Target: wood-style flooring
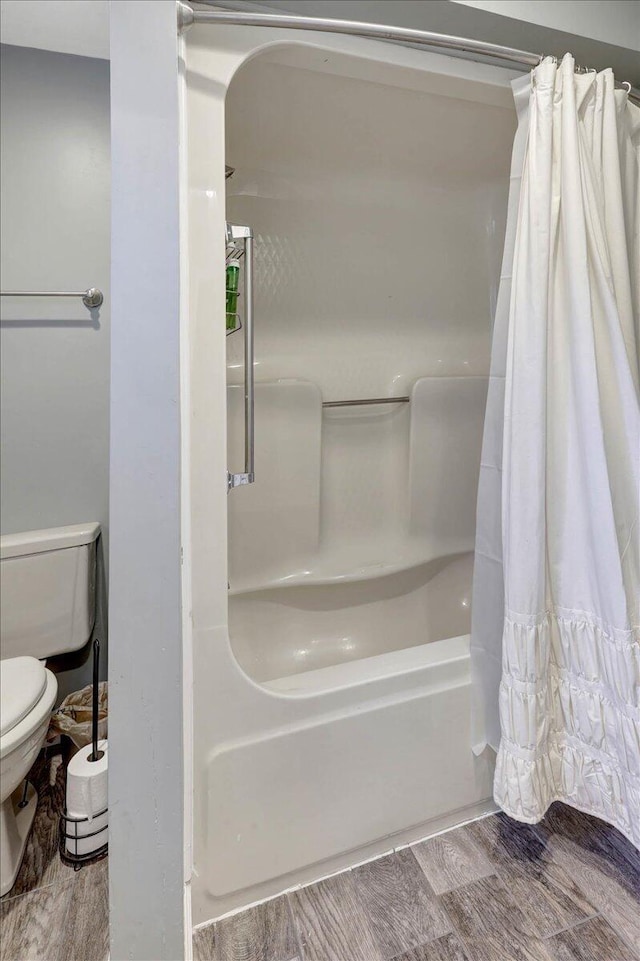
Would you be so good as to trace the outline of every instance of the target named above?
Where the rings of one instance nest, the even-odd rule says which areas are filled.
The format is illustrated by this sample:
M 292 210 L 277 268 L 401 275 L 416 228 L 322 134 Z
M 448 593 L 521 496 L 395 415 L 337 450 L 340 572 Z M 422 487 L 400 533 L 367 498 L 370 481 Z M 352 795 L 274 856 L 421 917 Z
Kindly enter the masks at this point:
M 640 853 L 614 829 L 595 818 L 556 803 L 539 825 L 528 827 L 499 814 L 479 820 L 199 929 L 194 932 L 194 961 L 640 961 Z M 106 961 L 108 954 L 107 859 L 76 872 L 61 862 L 58 853 L 58 818 L 64 799 L 64 767 L 60 757 L 39 760 L 29 776 L 40 794 L 36 818 L 20 873 L 12 890 L 0 902 L 0 961 Z
M 619 832 L 597 819 L 556 803 L 542 822 L 532 827 L 514 822 L 503 814 L 493 815 L 275 899 L 194 931 L 194 961 L 640 961 L 640 854 Z
M 108 957 L 108 859 L 83 867 L 79 872 L 61 862 L 58 851 L 58 820 L 64 804 L 65 770 L 61 755 L 50 758 L 40 757 L 29 775 L 29 779 L 37 789 L 39 798 L 36 815 L 21 868 L 13 888 L 0 900 L 0 961 L 105 961 Z

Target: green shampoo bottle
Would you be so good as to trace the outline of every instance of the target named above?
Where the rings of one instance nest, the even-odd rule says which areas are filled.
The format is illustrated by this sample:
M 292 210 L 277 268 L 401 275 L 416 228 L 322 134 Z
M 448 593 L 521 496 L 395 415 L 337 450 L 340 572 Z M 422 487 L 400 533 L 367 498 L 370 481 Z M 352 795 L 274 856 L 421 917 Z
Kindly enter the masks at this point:
M 238 325 L 237 310 L 240 264 L 238 260 L 230 260 L 226 266 L 226 331 L 230 332 L 236 329 Z

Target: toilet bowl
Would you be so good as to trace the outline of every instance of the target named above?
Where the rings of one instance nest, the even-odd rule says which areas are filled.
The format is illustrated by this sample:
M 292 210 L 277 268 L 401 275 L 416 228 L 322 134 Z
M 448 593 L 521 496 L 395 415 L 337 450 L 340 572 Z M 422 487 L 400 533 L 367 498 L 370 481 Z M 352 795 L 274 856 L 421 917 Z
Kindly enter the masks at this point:
M 36 791 L 30 785 L 25 795 L 24 780 L 44 742 L 57 693 L 56 677 L 35 658 L 26 655 L 0 661 L 0 896 L 8 892 L 13 885 L 19 870 L 28 836 L 35 814 L 37 799 Z
M 37 792 L 25 779 L 44 742 L 57 694 L 57 682 L 53 673 L 45 667 L 44 659 L 82 649 L 90 639 L 95 617 L 96 541 L 101 529 L 96 522 L 0 536 L 0 591 L 2 598 L 0 609 L 0 896 L 6 894 L 13 886 L 19 870 L 37 805 Z

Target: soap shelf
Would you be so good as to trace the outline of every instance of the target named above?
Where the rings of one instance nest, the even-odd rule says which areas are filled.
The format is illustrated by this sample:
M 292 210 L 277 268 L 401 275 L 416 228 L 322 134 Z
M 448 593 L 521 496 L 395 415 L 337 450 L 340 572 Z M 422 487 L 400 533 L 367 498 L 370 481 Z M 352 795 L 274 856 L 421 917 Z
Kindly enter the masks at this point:
M 106 825 L 96 831 L 84 834 L 78 834 L 77 826 L 82 823 L 87 823 L 91 820 L 95 820 L 108 813 L 108 807 L 95 814 L 92 818 L 86 817 L 77 818 L 67 815 L 66 808 L 60 816 L 59 829 L 59 851 L 62 862 L 67 865 L 74 866 L 75 870 L 79 870 L 85 865 L 103 859 L 108 854 L 108 842 L 106 842 L 97 849 L 86 854 L 77 854 L 78 842 L 87 840 L 105 831 Z M 76 853 L 68 851 L 66 845 L 66 840 L 75 841 L 75 849 Z

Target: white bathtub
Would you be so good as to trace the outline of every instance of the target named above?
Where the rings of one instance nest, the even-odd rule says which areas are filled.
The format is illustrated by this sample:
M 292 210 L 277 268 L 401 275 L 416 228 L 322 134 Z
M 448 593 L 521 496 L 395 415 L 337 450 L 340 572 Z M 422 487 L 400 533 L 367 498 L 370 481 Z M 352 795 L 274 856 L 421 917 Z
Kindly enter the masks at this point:
M 456 634 L 456 626 L 468 630 L 472 556 L 464 553 L 379 577 L 345 582 L 242 592 L 229 597 L 230 648 L 236 666 L 224 705 L 234 704 L 245 725 L 246 736 L 222 741 L 208 756 L 202 793 L 206 800 L 206 846 L 200 853 L 193 915 L 198 923 L 331 873 L 494 809 L 491 797 L 492 759 L 474 757 L 470 748 L 470 670 L 468 633 Z
M 461 636 L 270 680 L 262 687 L 300 719 L 265 731 L 261 735 L 221 745 L 210 757 L 207 774 L 207 794 L 210 800 L 206 854 L 199 862 L 205 866 L 206 896 L 196 902 L 195 919 L 199 922 L 311 881 L 496 808 L 491 800 L 492 770 L 490 758 L 475 758 L 470 749 L 470 673 L 468 636 Z

